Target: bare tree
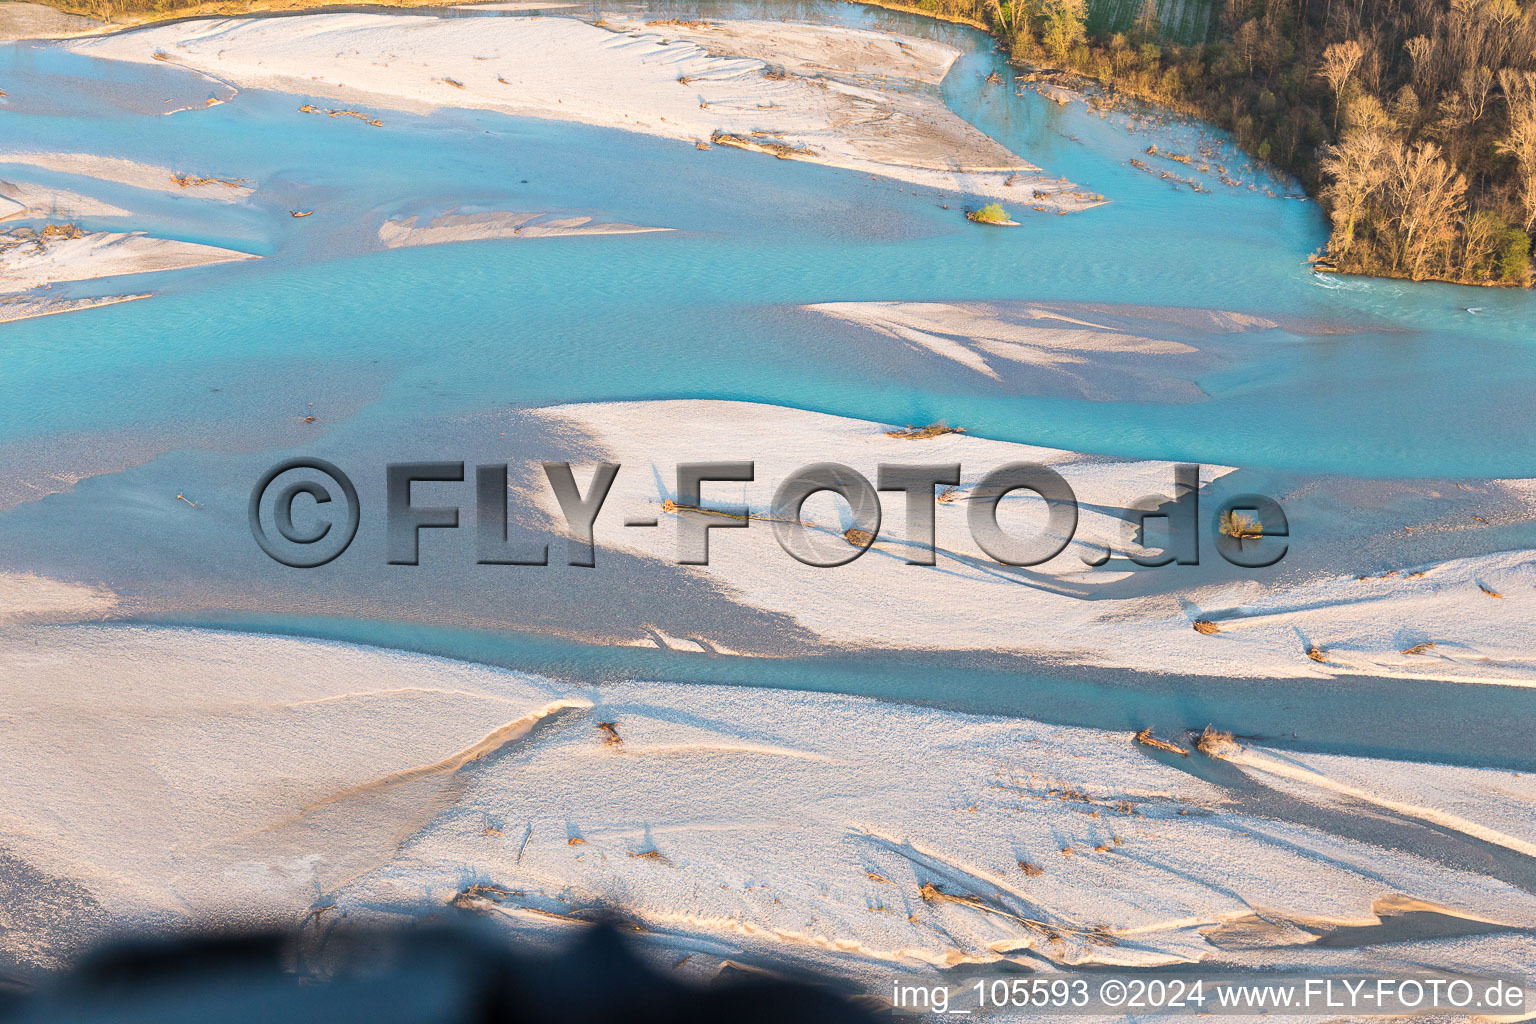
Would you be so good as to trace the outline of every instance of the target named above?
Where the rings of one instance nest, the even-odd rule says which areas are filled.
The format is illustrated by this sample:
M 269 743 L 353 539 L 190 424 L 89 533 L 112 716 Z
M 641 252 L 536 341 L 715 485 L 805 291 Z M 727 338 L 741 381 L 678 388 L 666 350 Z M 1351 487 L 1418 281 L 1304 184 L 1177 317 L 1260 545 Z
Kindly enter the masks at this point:
M 1073 48 L 1084 40 L 1087 11 L 1086 0 L 1045 0 L 1044 7 L 1045 21 L 1042 34 L 1042 42 L 1053 58 L 1065 67 Z
M 1505 229 L 1504 223 L 1500 217 L 1487 211 L 1480 211 L 1469 217 L 1463 232 L 1462 265 L 1465 271 L 1485 265 L 1498 251 Z
M 1489 67 L 1499 67 L 1504 64 L 1516 39 L 1516 28 L 1521 22 L 1522 12 L 1516 0 L 1487 0 L 1482 12 L 1488 27 L 1487 44 L 1485 55 Z
M 1425 277 L 1426 262 L 1438 252 L 1444 253 L 1455 240 L 1457 223 L 1465 212 L 1466 180 L 1452 165 L 1444 160 L 1433 142 L 1410 145 L 1392 143 L 1389 155 L 1390 169 L 1385 190 L 1390 204 L 1388 215 L 1397 237 L 1396 256 L 1397 268 L 1416 280 Z
M 1335 109 L 1334 128 L 1337 133 L 1339 111 L 1342 104 L 1343 92 L 1350 78 L 1358 68 L 1364 56 L 1364 49 L 1358 41 L 1351 39 L 1344 42 L 1329 45 L 1325 50 L 1318 74 L 1328 82 L 1335 95 Z
M 1257 19 L 1250 19 L 1242 23 L 1234 34 L 1234 45 L 1245 61 L 1249 75 L 1253 75 L 1255 54 L 1259 46 L 1259 31 Z
M 1388 146 L 1387 137 L 1377 132 L 1367 130 L 1348 133 L 1336 146 L 1326 147 L 1323 152 L 1322 171 L 1330 181 L 1321 194 L 1329 207 L 1333 225 L 1333 233 L 1330 246 L 1336 256 L 1344 256 L 1354 247 L 1357 223 L 1386 183 Z
M 1472 123 L 1480 121 L 1486 111 L 1495 77 L 1488 67 L 1481 66 L 1465 69 L 1461 76 L 1461 93 L 1465 100 Z
M 1353 96 L 1345 107 L 1343 121 L 1345 133 L 1362 130 L 1388 134 L 1393 130 L 1394 126 L 1392 118 L 1377 97 L 1371 93 L 1362 91 Z
M 1390 113 L 1395 123 L 1406 133 L 1411 133 L 1417 125 L 1421 112 L 1419 98 L 1412 86 L 1404 84 L 1398 90 L 1392 101 Z
M 1403 46 L 1412 63 L 1412 75 L 1414 83 L 1421 96 L 1431 95 L 1438 85 L 1439 78 L 1438 63 L 1438 48 L 1433 40 L 1423 35 L 1418 35 L 1408 40 Z
M 1485 27 L 1480 12 L 1483 0 L 1450 0 L 1449 11 L 1444 20 L 1447 45 L 1449 50 L 1453 68 L 1467 68 L 1476 66 L 1480 61 L 1482 43 Z
M 1474 120 L 1471 108 L 1464 94 L 1455 90 L 1441 100 L 1436 109 L 1437 118 L 1430 128 L 1430 134 L 1447 144 L 1451 161 L 1458 164 L 1461 158 L 1463 136 Z
M 1525 218 L 1523 226 L 1529 232 L 1536 223 L 1536 72 L 1502 69 L 1499 76 L 1500 82 L 1509 111 L 1509 129 L 1505 138 L 1499 142 L 1499 150 L 1516 158 L 1518 169 L 1517 192 Z

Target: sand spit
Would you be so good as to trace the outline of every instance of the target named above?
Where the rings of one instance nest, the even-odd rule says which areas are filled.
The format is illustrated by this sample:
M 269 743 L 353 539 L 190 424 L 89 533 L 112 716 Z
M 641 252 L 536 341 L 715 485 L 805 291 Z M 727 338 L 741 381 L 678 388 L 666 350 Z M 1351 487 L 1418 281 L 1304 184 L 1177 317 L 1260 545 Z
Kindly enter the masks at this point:
M 378 229 L 378 239 L 385 247 L 390 248 L 483 240 L 588 235 L 634 234 L 667 231 L 672 229 L 601 222 L 587 216 L 562 216 L 546 213 L 519 213 L 495 211 L 468 213 L 450 211 L 421 224 L 422 217 L 414 216 L 401 220 L 387 220 Z
M 141 232 L 123 233 L 93 232 L 70 237 L 0 236 L 0 292 L 21 292 L 57 283 L 181 269 L 260 257 L 208 245 L 153 237 Z
M 35 623 L 54 621 L 78 622 L 106 615 L 117 606 L 116 596 L 101 588 L 49 579 L 31 574 L 0 573 L 0 624 Z
M 1403 568 L 1380 580 L 1341 574 L 1319 537 L 1272 571 L 1232 571 L 1213 553 L 1209 522 L 1201 523 L 1204 559 L 1199 567 L 1140 568 L 1120 554 L 1132 548 L 1124 511 L 1144 496 L 1173 493 L 1172 464 L 1100 457 L 952 434 L 917 441 L 888 437 L 886 425 L 772 406 L 704 400 L 573 405 L 546 409 L 539 414 L 570 428 L 572 441 L 624 465 L 596 528 L 599 545 L 676 563 L 675 516 L 661 516 L 665 529 L 643 533 L 623 528 L 625 517 L 662 512 L 675 464 L 735 457 L 756 461 L 755 482 L 712 484 L 704 504 L 771 512 L 774 489 L 793 470 L 832 458 L 874 480 L 878 463 L 961 463 L 961 486 L 937 507 L 937 566 L 907 565 L 917 547 L 908 540 L 901 503 L 893 494 L 872 548 L 855 562 L 833 569 L 802 566 L 779 549 L 769 522 L 713 533 L 709 566 L 693 569 L 729 589 L 743 604 L 792 617 L 827 642 L 836 644 L 1022 651 L 1046 661 L 1192 674 L 1275 678 L 1361 674 L 1463 682 L 1536 683 L 1536 555 L 1528 551 L 1504 551 Z M 993 469 L 1018 461 L 1043 463 L 1066 478 L 1081 505 L 1074 540 L 1054 559 L 1030 568 L 1003 567 L 977 547 L 968 528 L 967 507 L 980 476 Z M 853 524 L 846 506 L 825 495 L 808 502 L 804 514 L 834 546 Z M 1038 535 L 1045 529 L 1044 506 L 1019 493 L 1002 501 L 1000 519 L 1021 534 Z M 1204 466 L 1202 517 L 1212 516 L 1231 469 Z M 1519 481 L 1493 486 L 1498 501 L 1528 509 L 1530 493 Z M 547 494 L 528 495 L 560 522 Z M 1198 620 L 1216 625 L 1213 635 L 1192 628 Z M 1305 512 L 1299 497 L 1288 506 L 1294 517 Z M 1098 567 L 1108 543 L 1118 554 Z M 1425 640 L 1438 641 L 1422 653 L 1409 651 Z
M 925 381 L 935 373 L 949 376 L 957 387 L 994 388 L 1003 394 L 1141 403 L 1176 404 L 1206 400 L 1201 379 L 1241 362 L 1262 358 L 1262 334 L 1274 331 L 1278 343 L 1300 335 L 1351 333 L 1370 328 L 1362 325 L 1200 308 L 1038 301 L 871 301 L 818 303 L 802 308 L 837 322 L 837 339 L 864 347 L 891 372 L 907 370 Z
M 80 218 L 124 217 L 131 216 L 130 212 L 98 199 L 69 190 L 31 183 L 0 180 L 0 221 L 22 218 L 44 218 L 69 221 Z
M 1137 400 L 1154 389 L 1162 402 L 1199 401 L 1205 394 L 1192 380 L 1214 362 L 1189 343 L 1156 336 L 1168 326 L 1121 312 L 1093 314 L 1075 310 L 1070 305 L 1012 302 L 895 302 L 843 302 L 809 305 L 807 309 L 954 362 L 1023 393 L 1060 395 L 1098 400 Z M 1275 324 L 1262 322 L 1227 330 L 1266 329 Z
M 685 972 L 707 978 L 726 959 L 764 966 L 798 961 L 873 982 L 961 963 L 1014 960 L 1031 965 L 1221 963 L 1232 954 L 1231 934 L 1258 915 L 1287 938 L 1239 951 L 1271 967 L 1294 962 L 1329 928 L 1372 926 L 1397 907 L 1433 905 L 1468 919 L 1526 928 L 1536 925 L 1536 896 L 1467 867 L 1245 811 L 1238 794 L 1150 756 L 1127 735 L 822 694 L 641 682 L 588 686 L 411 655 L 312 641 L 145 627 L 9 628 L 0 644 L 0 682 L 9 714 L 0 721 L 0 814 L 10 855 L 86 890 L 89 907 L 26 919 L 0 936 L 0 949 L 39 967 L 68 952 L 83 920 L 162 927 L 208 915 L 326 931 L 344 919 L 361 922 L 467 911 L 535 930 L 565 927 L 619 909 L 660 949 L 695 956 Z M 1518 971 L 1526 940 L 1511 933 L 1431 946 L 1410 939 L 1351 951 L 1361 970 L 1413 963 Z
M 716 56 L 663 25 L 617 30 L 563 17 L 456 19 L 405 15 L 331 14 L 267 19 L 190 21 L 72 44 L 72 48 L 95 57 L 143 62 L 173 52 L 176 64 L 239 84 L 417 111 L 471 106 L 525 116 L 575 121 L 701 143 L 714 139 L 739 140 L 784 156 L 955 192 L 1026 202 L 1050 210 L 1080 210 L 1099 201 L 1024 161 L 949 111 L 928 89 L 889 87 L 882 82 L 920 84 L 938 74 L 947 57 L 932 44 L 915 39 L 870 46 L 865 32 L 832 26 L 785 26 L 772 22 L 738 22 L 709 45 L 778 55 L 776 64 L 762 57 Z M 829 69 L 809 78 L 786 69 L 791 64 L 809 71 L 830 55 Z
M 1233 742 L 1218 743 L 1214 755 L 1239 766 L 1259 780 L 1311 800 L 1350 806 L 1364 804 L 1453 831 L 1536 858 L 1536 774 L 1494 769 L 1394 762 L 1340 755 L 1272 750 Z
M 151 297 L 151 293 L 99 297 L 69 298 L 61 296 L 26 294 L 16 296 L 0 295 L 0 323 L 78 311 Z M 4 489 L 0 489 L 0 508 L 5 507 L 7 499 Z
M 11 164 L 25 165 L 53 172 L 90 177 L 138 188 L 224 202 L 237 202 L 250 196 L 255 184 L 245 179 L 216 177 L 146 164 L 128 159 L 79 153 L 0 151 L 0 165 Z

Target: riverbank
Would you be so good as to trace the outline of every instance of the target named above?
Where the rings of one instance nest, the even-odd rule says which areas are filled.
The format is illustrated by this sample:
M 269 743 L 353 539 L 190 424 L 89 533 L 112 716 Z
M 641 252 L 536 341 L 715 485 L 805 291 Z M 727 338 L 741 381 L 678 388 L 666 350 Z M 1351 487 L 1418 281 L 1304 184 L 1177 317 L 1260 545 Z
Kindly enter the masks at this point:
M 487 240 L 595 235 L 636 234 L 671 230 L 666 228 L 604 222 L 585 216 L 563 217 L 539 213 L 515 213 L 496 211 L 467 212 L 456 208 L 434 217 L 419 215 L 401 219 L 386 220 L 378 229 L 378 239 L 387 248 Z
M 248 254 L 195 243 L 152 237 L 142 233 L 77 232 L 55 236 L 31 232 L 0 237 L 0 279 L 8 292 L 23 292 L 55 283 L 142 274 L 257 258 Z
M 66 2 L 34 3 L 27 0 L 0 0 L 0 42 L 15 40 L 76 38 L 115 32 L 158 22 L 215 16 L 230 17 L 309 10 L 334 9 L 339 5 L 333 0 L 223 0 L 137 11 L 117 10 L 115 4 L 106 5 L 113 13 L 107 18 L 100 17 L 101 5 L 87 7 Z M 367 6 L 383 8 L 461 7 L 459 0 L 370 0 Z M 547 7 L 556 8 L 570 5 L 555 2 Z
M 12 0 L 4 0 L 0 5 L 0 42 L 16 40 L 64 38 L 102 31 L 106 26 L 105 22 L 82 13 L 72 13 L 62 5 L 49 5 Z
M 696 400 L 568 405 L 538 412 L 572 433 L 569 442 L 618 463 L 680 464 L 706 460 L 710 451 L 751 452 L 757 471 L 753 483 L 714 485 L 708 507 L 748 507 L 758 516 L 777 515 L 771 500 L 779 480 L 831 453 L 873 482 L 879 463 L 960 464 L 962 478 L 937 504 L 937 566 L 906 564 L 923 550 L 893 510 L 858 561 L 833 569 L 802 565 L 779 548 L 771 522 L 714 534 L 707 566 L 696 569 L 743 605 L 789 617 L 824 643 L 848 647 L 1019 651 L 1045 664 L 1138 670 L 1153 664 L 1162 673 L 1277 679 L 1342 675 L 1536 686 L 1536 618 L 1531 613 L 1536 564 L 1530 551 L 1491 550 L 1464 557 L 1434 558 L 1435 535 L 1465 529 L 1457 483 L 1422 480 L 1389 496 L 1366 483 L 1336 480 L 1277 493 L 1297 539 L 1275 569 L 1232 572 L 1204 538 L 1200 565 L 1143 568 L 1127 555 L 1149 556 L 1129 539 L 1126 521 L 1139 498 L 1173 492 L 1172 463 L 1114 459 L 945 433 L 910 440 L 888 426 L 755 403 Z M 1026 536 L 1042 535 L 1061 545 L 1053 557 L 1026 568 L 1000 565 L 977 544 L 968 524 L 977 481 L 993 468 L 1020 462 L 1049 466 L 1068 481 L 1080 507 L 1070 541 L 1046 526 L 1036 500 L 1015 496 L 1001 503 L 998 520 Z M 625 529 L 623 517 L 667 511 L 671 482 L 645 474 L 620 474 L 607 500 L 618 511 L 596 528 L 600 547 L 649 559 L 673 558 L 673 523 L 696 513 L 677 510 L 656 535 Z M 1517 522 L 1530 515 L 1536 490 L 1529 481 L 1484 481 L 1473 493 L 1485 520 Z M 854 555 L 846 529 L 871 530 L 822 496 L 808 504 L 804 515 L 825 550 Z M 1194 528 L 1207 531 L 1223 494 L 1245 490 L 1245 475 L 1229 467 L 1202 467 L 1201 509 Z M 1393 567 L 1381 574 L 1349 573 L 1344 551 L 1370 552 Z M 539 505 L 548 523 L 559 523 L 559 511 L 541 489 L 521 496 Z M 1352 505 L 1373 507 L 1369 516 L 1338 514 Z
M 1083 210 L 1104 201 L 1040 170 L 956 116 L 928 90 L 960 55 L 958 49 L 924 40 L 887 38 L 839 26 L 789 25 L 763 21 L 732 21 L 721 26 L 629 21 L 587 22 L 567 17 L 452 19 L 409 15 L 325 14 L 267 19 L 190 21 L 69 44 L 77 52 L 101 59 L 169 64 L 240 85 L 342 100 L 349 106 L 382 106 L 429 114 L 443 107 L 468 107 L 589 124 L 665 137 L 708 149 L 715 140 L 950 193 L 1019 201 L 1049 213 Z
M 1082 98 L 1103 114 L 1130 99 L 1206 122 L 1227 131 L 1242 150 L 1275 173 L 1294 177 L 1328 211 L 1334 194 L 1357 205 L 1334 225 L 1328 248 L 1347 273 L 1382 279 L 1521 289 L 1536 287 L 1532 226 L 1536 221 L 1536 189 L 1530 182 L 1536 163 L 1536 94 L 1532 94 L 1530 46 L 1493 42 L 1506 37 L 1536 41 L 1536 18 L 1514 16 L 1471 53 L 1450 55 L 1441 44 L 1408 59 L 1414 40 L 1439 32 L 1427 15 L 1384 5 L 1368 19 L 1383 22 L 1383 30 L 1367 36 L 1337 23 L 1303 16 L 1259 29 L 1272 53 L 1284 50 L 1303 73 L 1279 77 L 1275 62 L 1251 60 L 1252 33 L 1261 22 L 1246 12 L 1154 3 L 1131 25 L 1121 4 L 1118 23 L 1090 28 L 1095 12 L 1019 20 L 1009 27 L 1001 7 L 987 8 L 978 2 L 971 6 L 1011 63 L 1027 70 L 1026 80 L 1064 76 L 1084 83 L 1083 89 L 1037 89 L 1056 102 Z M 1461 63 L 1486 78 L 1485 98 L 1496 80 L 1507 118 L 1471 116 L 1453 143 L 1416 110 L 1466 103 L 1451 72 L 1414 101 L 1412 113 L 1395 105 L 1429 60 Z M 1343 88 L 1364 58 L 1375 69 L 1370 89 L 1357 80 L 1353 96 Z M 1417 194 L 1411 186 L 1414 162 L 1436 175 L 1437 184 Z M 1392 179 L 1397 199 L 1383 200 L 1372 183 Z M 1380 111 L 1353 127 L 1346 109 Z M 1232 37 L 1207 44 L 1214 25 Z M 1193 29 L 1182 21 L 1190 8 L 1197 13 Z M 1251 59 L 1236 60 L 1232 39 Z M 1177 12 L 1180 26 L 1158 20 Z M 915 15 L 945 17 L 917 9 Z M 1435 237 L 1424 241 L 1426 224 Z
M 1336 939 L 1381 926 L 1393 941 L 1355 944 L 1356 970 L 1436 969 L 1521 974 L 1536 913 L 1527 866 L 1514 850 L 1534 838 L 1518 807 L 1532 799 L 1528 774 L 1350 758 L 1310 758 L 1306 770 L 1335 788 L 1388 777 L 1395 804 L 1418 820 L 1384 819 L 1339 803 L 1334 789 L 1284 779 L 1272 790 L 1274 752 L 1222 745 L 1226 772 L 1182 734 L 1163 739 L 1189 756 L 1136 744 L 1131 735 L 833 695 L 631 681 L 601 686 L 341 644 L 181 629 L 82 625 L 5 631 L 0 664 L 13 714 L 0 758 L 8 872 L 44 878 L 34 913 L 0 936 L 0 953 L 32 975 L 69 963 L 90 941 L 114 929 L 169 931 L 207 918 L 290 930 L 319 942 L 354 925 L 465 914 L 545 940 L 621 908 L 650 956 L 700 983 L 738 967 L 830 971 L 879 998 L 893 975 L 924 978 L 960 964 L 1016 964 L 1048 972 L 1072 966 L 1310 969 L 1336 955 Z
M 270 13 L 330 10 L 340 6 L 333 0 L 208 0 L 157 10 L 115 11 L 109 20 L 101 19 L 94 10 L 62 0 L 51 3 L 34 3 L 27 0 L 0 0 L 0 40 L 34 38 L 60 38 L 114 31 L 161 21 L 208 17 L 234 17 Z M 581 6 L 573 2 L 526 0 L 515 2 L 444 0 L 370 0 L 368 4 L 347 6 L 398 8 L 446 7 L 451 9 L 526 12 L 561 10 Z M 927 10 L 886 0 L 845 0 L 851 2 L 989 31 L 989 25 L 976 19 Z
M 25 226 L 0 235 L 0 322 L 85 310 L 149 297 L 149 293 L 141 292 L 102 296 L 77 296 L 52 291 L 54 285 L 165 272 L 259 258 L 254 255 L 202 244 L 150 236 L 142 232 L 85 232 L 73 224 L 50 224 L 41 231 Z
M 231 102 L 246 85 L 337 99 L 335 108 L 295 102 L 300 114 L 355 118 L 376 130 L 387 126 L 375 113 L 381 106 L 429 115 L 446 107 L 473 108 L 615 128 L 689 143 L 699 151 L 727 145 L 929 188 L 963 206 L 963 196 L 1024 197 L 1035 212 L 1070 212 L 1103 201 L 1026 162 L 946 109 L 934 92 L 961 52 L 951 45 L 840 26 L 768 22 L 584 21 L 568 17 L 469 18 L 351 13 L 226 21 L 190 20 L 66 45 L 89 56 L 189 71 L 196 88 L 161 104 L 137 103 L 142 112 L 168 116 Z M 63 313 L 146 295 L 21 294 L 63 283 L 218 263 L 200 248 L 190 248 L 133 228 L 166 219 L 167 209 L 153 194 L 176 197 L 175 229 L 223 218 L 211 204 L 239 205 L 268 218 L 306 218 L 318 211 L 287 181 L 275 193 L 242 166 L 172 168 L 112 155 L 17 148 L 0 153 L 10 181 L 0 182 L 0 218 L 23 222 L 5 254 L 6 320 Z M 331 224 L 321 231 L 339 251 L 455 242 L 661 231 L 572 210 L 520 209 L 442 202 L 385 217 L 368 210 L 366 224 Z M 58 229 L 95 239 L 61 244 L 46 233 Z
M 846 0 L 846 2 L 890 10 L 954 24 L 959 24 L 989 32 L 989 26 L 979 20 L 963 16 L 928 10 L 915 6 L 882 0 Z

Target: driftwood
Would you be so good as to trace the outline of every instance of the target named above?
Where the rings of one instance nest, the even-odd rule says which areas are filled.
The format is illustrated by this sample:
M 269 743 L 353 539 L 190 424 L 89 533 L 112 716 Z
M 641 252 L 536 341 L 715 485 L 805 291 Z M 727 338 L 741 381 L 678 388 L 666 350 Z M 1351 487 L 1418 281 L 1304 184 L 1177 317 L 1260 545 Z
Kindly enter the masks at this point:
M 886 431 L 885 436 L 898 439 L 915 440 L 929 439 L 949 434 L 964 434 L 966 429 L 950 427 L 941 422 L 937 422 L 919 427 L 913 427 L 909 425 L 903 429 L 895 429 Z
M 1196 741 L 1195 746 L 1202 754 L 1211 757 L 1221 757 L 1238 746 L 1231 732 L 1218 731 L 1208 724 Z
M 241 188 L 249 184 L 250 179 L 244 178 L 234 178 L 230 179 L 184 175 L 172 175 L 171 181 L 178 186 L 183 188 L 213 185 L 223 185 L 230 188 Z
M 1145 728 L 1135 733 L 1134 738 L 1136 742 L 1147 747 L 1177 754 L 1184 757 L 1190 756 L 1188 750 L 1170 742 L 1160 739 L 1153 734 L 1150 728 Z
M 663 511 L 672 514 L 679 514 L 687 512 L 737 520 L 747 520 L 777 522 L 794 522 L 787 519 L 748 512 L 744 514 L 709 508 L 704 506 L 690 505 L 676 502 L 671 499 L 664 499 L 661 505 Z M 807 520 L 805 525 L 815 525 Z
M 309 104 L 304 104 L 299 108 L 300 112 L 319 115 L 323 113 L 333 118 L 345 116 L 355 118 L 373 126 L 383 126 L 383 121 L 371 118 L 366 114 L 360 111 L 348 109 L 322 109 Z
M 714 144 L 771 154 L 780 159 L 796 159 L 814 156 L 814 150 L 807 146 L 793 146 L 767 137 L 767 133 L 753 131 L 750 135 L 735 134 L 717 130 L 711 136 L 710 141 Z

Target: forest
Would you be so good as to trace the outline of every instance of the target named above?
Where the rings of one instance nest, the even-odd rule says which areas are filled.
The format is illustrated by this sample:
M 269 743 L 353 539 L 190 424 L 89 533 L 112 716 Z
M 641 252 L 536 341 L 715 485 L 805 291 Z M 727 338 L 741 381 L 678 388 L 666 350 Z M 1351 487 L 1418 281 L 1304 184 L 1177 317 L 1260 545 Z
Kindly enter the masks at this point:
M 1108 96 L 1126 96 L 1165 105 L 1227 128 L 1247 152 L 1293 175 L 1326 206 L 1332 234 L 1319 265 L 1347 273 L 1526 287 L 1532 283 L 1531 232 L 1536 226 L 1536 0 L 1397 0 L 1220 0 L 1197 9 L 1209 22 L 1191 34 L 1188 0 L 1160 8 L 1180 12 L 1177 32 L 1163 25 L 1157 0 L 1143 0 L 1132 19 L 1098 18 L 1085 0 L 918 0 L 918 9 L 984 20 L 1021 63 L 1070 72 L 1101 82 Z

